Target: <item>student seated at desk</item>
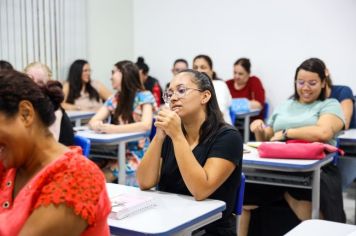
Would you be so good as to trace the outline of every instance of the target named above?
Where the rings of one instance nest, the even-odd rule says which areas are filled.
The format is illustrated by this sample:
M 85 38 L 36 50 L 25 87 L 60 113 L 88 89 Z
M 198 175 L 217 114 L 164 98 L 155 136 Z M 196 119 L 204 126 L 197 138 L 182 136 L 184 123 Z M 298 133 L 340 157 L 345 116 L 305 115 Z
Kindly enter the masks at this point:
M 224 122 L 222 115 L 219 109 L 212 81 L 206 74 L 191 70 L 184 70 L 176 75 L 164 95 L 165 102 L 169 104 L 170 108 L 162 109 L 158 114 L 155 124 L 157 128 L 155 135 L 137 170 L 137 180 L 141 189 L 149 189 L 158 185 L 158 190 L 163 191 L 191 195 L 197 200 L 202 200 L 209 198 L 225 201 L 227 209 L 223 213 L 223 218 L 205 227 L 206 235 L 236 235 L 236 222 L 232 214 L 236 196 L 236 190 L 240 182 L 242 155 L 242 140 L 237 130 Z
M 69 146 L 74 144 L 74 133 L 72 124 L 64 109 L 60 106 L 59 109 L 55 111 L 56 120 L 49 128 L 56 140 L 65 145 Z M 33 62 L 26 66 L 24 70 L 25 73 L 39 85 L 46 84 L 52 77 L 52 72 L 47 65 L 43 64 L 39 62 Z
M 202 72 L 206 73 L 212 80 L 218 103 L 219 106 L 222 113 L 223 113 L 223 117 L 226 123 L 231 124 L 232 124 L 232 121 L 230 116 L 229 107 L 230 109 L 232 99 L 225 81 L 217 77 L 216 73 L 213 70 L 213 63 L 210 57 L 206 55 L 199 55 L 194 58 L 193 63 L 193 69 Z
M 255 76 L 251 76 L 251 64 L 249 59 L 245 58 L 239 58 L 234 64 L 233 68 L 234 78 L 227 81 L 226 83 L 229 89 L 232 98 L 248 98 L 249 102 L 250 109 L 259 109 L 261 110 L 258 116 L 252 117 L 251 116 L 250 123 L 257 119 L 264 119 L 263 115 L 264 111 L 265 97 L 265 91 L 262 83 L 260 79 Z M 234 125 L 237 127 L 240 133 L 244 134 L 244 119 L 237 118 Z M 250 140 L 255 140 L 253 132 L 250 132 Z
M 109 235 L 109 229 L 107 223 L 107 217 L 111 210 L 111 206 L 106 189 L 104 176 L 96 165 L 80 154 L 81 150 L 77 147 L 69 148 L 57 142 L 48 128 L 55 120 L 55 112 L 63 100 L 63 94 L 58 81 L 50 81 L 46 84 L 39 86 L 25 74 L 14 71 L 0 74 L 0 200 L 1 204 L 0 211 L 0 235 L 18 235 L 22 236 L 43 235 Z
M 334 99 L 327 99 L 326 94 L 326 84 L 327 79 L 322 64 L 317 60 L 312 58 L 305 61 L 297 68 L 294 81 L 294 98 L 286 101 L 276 108 L 266 126 L 262 120 L 255 120 L 250 127 L 255 134 L 258 141 L 274 141 L 290 139 L 298 139 L 302 140 L 323 142 L 336 145 L 336 135 L 344 127 L 344 118 L 340 104 Z M 298 189 L 247 183 L 245 190 L 244 210 L 241 218 L 240 235 L 247 235 L 249 223 L 250 210 L 269 205 L 280 200 L 285 199 L 291 209 L 300 220 L 311 219 L 311 190 Z M 338 168 L 332 163 L 322 168 L 320 194 L 320 207 L 323 219 L 335 221 L 345 222 L 345 215 L 343 211 L 343 202 L 341 192 L 340 174 Z
M 260 115 L 252 120 L 258 119 L 263 119 L 262 115 L 263 113 L 263 109 L 265 101 L 265 91 L 263 86 L 259 78 L 255 76 L 251 76 L 251 64 L 249 59 L 245 58 L 239 58 L 234 64 L 234 78 L 226 82 L 231 94 L 232 98 L 246 98 L 249 100 L 251 109 L 260 109 L 261 111 Z
M 113 89 L 117 90 L 117 93 L 110 97 L 89 122 L 90 128 L 99 133 L 122 133 L 148 131 L 151 129 L 153 117 L 153 113 L 157 110 L 155 99 L 150 91 L 145 90 L 140 80 L 138 68 L 135 64 L 129 61 L 121 61 L 116 63 L 112 71 L 112 85 Z M 146 138 L 137 142 L 132 142 L 128 144 L 129 153 L 127 156 L 127 163 L 126 170 L 129 172 L 134 172 L 139 164 L 144 153 L 149 144 L 149 139 Z M 110 161 L 103 169 L 108 182 L 113 182 L 118 176 L 118 165 L 117 161 Z M 111 120 L 112 124 L 105 124 L 102 122 L 112 115 Z
M 355 104 L 353 92 L 351 88 L 347 86 L 343 85 L 334 85 L 331 79 L 329 70 L 327 68 L 324 62 L 318 58 L 314 58 L 314 59 L 319 61 L 323 66 L 325 68 L 326 78 L 327 76 L 326 85 L 327 83 L 326 92 L 326 96 L 329 98 L 334 98 L 340 102 L 345 118 L 345 125 L 344 129 L 355 128 L 356 128 L 356 115 L 354 109 L 354 102 Z
M 95 112 L 102 106 L 102 102 L 107 100 L 112 94 L 100 81 L 92 80 L 90 76 L 91 71 L 89 63 L 85 60 L 80 59 L 73 62 L 70 67 L 66 83 L 65 82 L 63 86 L 63 90 L 65 97 L 62 107 L 66 110 L 74 110 L 93 111 Z

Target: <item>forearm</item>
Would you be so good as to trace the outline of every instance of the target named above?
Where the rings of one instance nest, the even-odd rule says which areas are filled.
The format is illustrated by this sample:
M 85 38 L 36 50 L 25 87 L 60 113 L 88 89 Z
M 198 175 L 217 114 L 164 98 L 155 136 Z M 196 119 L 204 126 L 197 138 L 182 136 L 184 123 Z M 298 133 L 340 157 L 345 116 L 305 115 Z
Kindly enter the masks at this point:
M 259 101 L 255 100 L 250 100 L 250 108 L 253 109 L 262 109 L 263 108 L 261 103 Z
M 176 160 L 181 174 L 184 181 L 188 189 L 193 196 L 197 200 L 202 200 L 208 197 L 213 191 L 209 187 L 208 177 L 206 172 L 203 167 L 199 164 L 191 150 L 189 145 L 187 141 L 184 136 L 180 136 L 182 137 L 172 138 Z
M 335 135 L 332 129 L 330 128 L 321 127 L 315 126 L 306 126 L 308 127 L 304 127 L 287 129 L 287 138 L 290 139 L 299 139 L 314 142 L 327 142 Z
M 141 162 L 136 171 L 137 182 L 138 182 L 140 189 L 145 190 L 145 189 L 149 189 L 153 187 L 158 184 L 160 173 L 160 167 L 161 155 L 162 145 L 164 140 L 155 137 L 152 141 Z
M 63 109 L 68 110 L 80 110 L 80 107 L 76 106 L 76 105 L 64 102 L 61 104 L 61 105 Z
M 135 123 L 119 125 L 115 125 L 111 124 L 106 133 L 121 133 L 138 132 L 145 132 L 150 130 L 151 126 L 151 125 L 146 124 L 143 122 L 137 122 Z

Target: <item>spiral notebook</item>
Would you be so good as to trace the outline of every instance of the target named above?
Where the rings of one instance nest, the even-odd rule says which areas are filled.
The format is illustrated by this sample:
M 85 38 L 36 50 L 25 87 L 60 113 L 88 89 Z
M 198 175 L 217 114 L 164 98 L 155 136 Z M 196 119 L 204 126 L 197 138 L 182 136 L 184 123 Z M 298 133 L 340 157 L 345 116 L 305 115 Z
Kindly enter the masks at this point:
M 139 213 L 145 210 L 153 207 L 156 206 L 153 197 L 145 196 L 140 196 L 127 194 L 125 193 L 126 194 L 121 194 L 110 198 L 112 206 L 111 214 L 110 216 L 114 218 L 119 220 L 127 217 L 131 215 Z

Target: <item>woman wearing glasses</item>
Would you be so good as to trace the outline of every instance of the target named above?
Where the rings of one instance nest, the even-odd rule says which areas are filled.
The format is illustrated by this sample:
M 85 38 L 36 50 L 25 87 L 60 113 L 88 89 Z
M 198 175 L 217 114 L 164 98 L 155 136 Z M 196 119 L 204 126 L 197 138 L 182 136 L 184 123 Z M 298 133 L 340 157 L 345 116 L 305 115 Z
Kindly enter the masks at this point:
M 287 139 L 293 139 L 304 140 L 312 142 L 323 142 L 336 145 L 336 135 L 344 126 L 344 116 L 340 105 L 336 99 L 327 99 L 326 90 L 327 77 L 326 77 L 323 65 L 316 58 L 312 58 L 305 61 L 297 68 L 294 81 L 294 86 L 295 92 L 293 98 L 288 100 L 280 105 L 274 112 L 266 125 L 262 120 L 255 120 L 250 126 L 252 132 L 254 132 L 258 141 L 283 141 Z M 245 193 L 244 210 L 241 219 L 240 235 L 247 235 L 249 222 L 250 210 L 254 209 L 258 206 L 270 205 L 280 200 L 285 199 L 291 209 L 300 220 L 311 219 L 311 190 L 298 189 L 294 189 L 283 187 L 277 187 L 254 184 L 246 184 Z M 345 222 L 345 216 L 343 210 L 343 206 L 339 171 L 334 164 L 330 164 L 322 168 L 321 179 L 320 207 L 322 215 L 326 220 Z
M 162 109 L 158 114 L 155 124 L 157 131 L 137 170 L 137 180 L 141 189 L 149 189 L 158 185 L 158 189 L 162 191 L 191 195 L 197 200 L 209 198 L 222 200 L 226 202 L 227 208 L 223 213 L 223 218 L 205 227 L 206 235 L 236 235 L 235 221 L 232 214 L 236 196 L 236 189 L 240 183 L 242 152 L 242 140 L 237 130 L 224 122 L 222 115 L 219 109 L 213 85 L 210 79 L 206 74 L 191 70 L 184 70 L 176 75 L 170 83 L 168 90 L 164 94 L 164 98 L 170 109 Z

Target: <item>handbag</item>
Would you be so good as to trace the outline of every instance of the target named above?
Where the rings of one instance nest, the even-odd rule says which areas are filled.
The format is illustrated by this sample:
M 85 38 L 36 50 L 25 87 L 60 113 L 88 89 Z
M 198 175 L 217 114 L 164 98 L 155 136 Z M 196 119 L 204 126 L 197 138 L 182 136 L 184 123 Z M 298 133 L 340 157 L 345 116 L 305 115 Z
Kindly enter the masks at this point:
M 313 159 L 317 160 L 322 159 L 326 156 L 327 153 L 337 152 L 341 155 L 345 155 L 344 154 L 343 150 L 329 144 L 322 143 L 318 142 L 310 142 L 302 140 L 289 140 L 286 142 L 263 142 L 258 148 L 259 156 L 262 158 L 269 158 L 292 159 Z

